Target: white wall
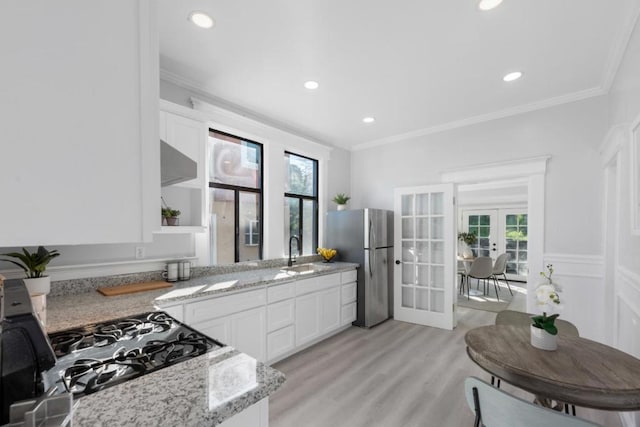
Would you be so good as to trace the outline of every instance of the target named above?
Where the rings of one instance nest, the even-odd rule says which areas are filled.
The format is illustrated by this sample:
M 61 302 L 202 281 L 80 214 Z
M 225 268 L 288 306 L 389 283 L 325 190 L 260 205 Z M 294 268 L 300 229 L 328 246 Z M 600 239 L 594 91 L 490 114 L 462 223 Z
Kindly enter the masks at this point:
M 618 175 L 606 174 L 614 181 L 614 185 L 607 185 L 607 189 L 613 191 L 617 186 L 619 203 L 617 209 L 613 206 L 613 211 L 618 213 L 612 219 L 614 227 L 604 229 L 614 229 L 605 237 L 613 239 L 614 250 L 606 260 L 609 273 L 608 279 L 613 281 L 613 287 L 609 282 L 607 297 L 611 302 L 610 310 L 607 314 L 614 345 L 640 359 L 640 236 L 631 234 L 631 188 L 632 176 L 630 146 L 630 124 L 640 116 L 640 26 L 637 22 L 609 95 L 609 122 L 610 130 L 603 152 L 617 151 L 612 160 L 618 166 L 611 169 Z M 624 413 L 622 417 L 625 425 L 632 426 L 640 426 L 640 413 Z M 604 155 L 602 160 L 607 160 L 611 155 Z
M 320 217 L 322 223 L 327 209 L 335 209 L 335 205 L 329 201 L 338 192 L 348 193 L 350 188 L 350 152 L 336 148 L 331 148 L 308 142 L 292 134 L 257 123 L 236 118 L 236 121 L 224 119 L 226 125 L 255 137 L 260 142 L 266 142 L 269 147 L 265 152 L 265 202 L 269 207 L 265 212 L 265 221 L 270 226 L 265 228 L 266 242 L 264 249 L 264 259 L 284 257 L 283 237 L 284 233 L 283 204 L 282 200 L 284 191 L 283 151 L 286 150 L 320 159 L 320 172 L 325 178 L 321 186 Z M 165 235 L 153 235 L 153 242 L 141 243 L 98 245 L 52 246 L 47 249 L 58 249 L 62 255 L 52 261 L 48 270 L 53 280 L 57 280 L 144 271 L 158 270 L 166 260 L 185 258 L 192 258 L 196 256 L 196 240 L 193 235 L 183 234 L 169 234 Z M 169 82 L 161 81 L 160 94 L 162 99 L 191 108 L 190 97 L 196 96 L 207 98 L 206 94 L 186 90 Z M 8 263 L 0 263 L 0 273 L 10 278 L 22 276 L 21 270 L 15 269 Z M 143 247 L 145 251 L 145 260 L 137 260 L 135 256 L 137 247 Z M 0 247 L 0 253 L 10 252 L 20 248 Z M 232 112 L 225 117 L 233 117 Z M 320 243 L 324 236 L 320 235 Z
M 161 95 L 163 99 L 188 107 L 192 106 L 191 98 L 194 97 L 202 101 L 196 108 L 210 121 L 211 126 L 224 131 L 262 143 L 264 147 L 265 166 L 264 173 L 265 182 L 264 205 L 265 223 L 269 225 L 264 230 L 265 244 L 263 248 L 264 259 L 284 257 L 286 251 L 283 240 L 284 232 L 283 204 L 284 186 L 284 173 L 283 166 L 284 150 L 318 159 L 320 176 L 319 189 L 319 244 L 323 241 L 324 218 L 327 210 L 335 209 L 335 205 L 330 201 L 337 192 L 348 193 L 350 188 L 350 152 L 339 148 L 323 146 L 305 138 L 264 123 L 253 117 L 248 117 L 229 108 L 213 107 L 218 101 L 207 94 L 195 89 L 181 87 L 171 82 L 161 80 Z
M 607 97 L 598 97 L 409 140 L 399 143 L 366 149 L 352 153 L 352 189 L 354 206 L 393 209 L 393 188 L 441 182 L 439 173 L 483 164 L 549 155 L 545 188 L 545 262 L 554 262 L 557 277 L 565 287 L 565 306 L 561 316 L 577 324 L 584 336 L 602 340 L 603 334 L 602 321 L 602 248 L 601 221 L 602 178 L 600 172 L 599 147 L 606 131 L 607 113 Z M 588 277 L 580 277 L 581 266 L 595 264 L 596 268 L 590 268 Z

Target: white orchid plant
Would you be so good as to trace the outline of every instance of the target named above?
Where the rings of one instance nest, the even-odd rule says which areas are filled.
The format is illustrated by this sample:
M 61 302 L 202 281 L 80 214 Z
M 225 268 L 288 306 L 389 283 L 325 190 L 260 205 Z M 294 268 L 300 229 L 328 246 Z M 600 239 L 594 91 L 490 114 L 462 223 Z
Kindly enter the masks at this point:
M 552 276 L 553 272 L 554 272 L 552 263 L 546 266 L 548 272 L 540 272 L 540 274 L 545 280 L 536 287 L 536 293 L 537 305 L 541 307 L 542 314 L 537 316 L 532 317 L 533 325 L 534 327 L 542 329 L 552 335 L 556 335 L 558 331 L 555 325 L 555 320 L 560 314 L 552 314 L 548 316 L 546 312 L 552 312 L 560 303 L 560 299 L 558 293 L 561 290 L 553 283 Z

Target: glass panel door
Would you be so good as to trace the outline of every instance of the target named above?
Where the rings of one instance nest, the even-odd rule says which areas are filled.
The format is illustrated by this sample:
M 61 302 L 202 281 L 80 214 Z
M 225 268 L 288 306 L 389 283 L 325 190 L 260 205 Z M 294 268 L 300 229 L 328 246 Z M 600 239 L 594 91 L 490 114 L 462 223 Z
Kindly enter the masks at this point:
M 502 250 L 510 255 L 506 270 L 507 279 L 526 281 L 528 274 L 528 217 L 526 209 L 503 209 L 499 211 L 501 223 L 501 230 L 503 230 L 502 239 L 500 246 Z
M 455 237 L 453 198 L 454 189 L 453 184 L 444 184 L 431 186 L 395 189 L 395 243 L 396 262 L 394 278 L 394 317 L 398 320 L 448 329 L 452 329 L 455 324 L 453 312 L 453 291 L 455 287 L 454 273 Z
M 498 221 L 497 210 L 465 210 L 463 213 L 463 230 L 476 235 L 477 239 L 475 244 L 469 245 L 473 253 L 474 257 L 485 256 L 493 257 L 494 261 L 498 254 L 498 237 L 497 239 Z

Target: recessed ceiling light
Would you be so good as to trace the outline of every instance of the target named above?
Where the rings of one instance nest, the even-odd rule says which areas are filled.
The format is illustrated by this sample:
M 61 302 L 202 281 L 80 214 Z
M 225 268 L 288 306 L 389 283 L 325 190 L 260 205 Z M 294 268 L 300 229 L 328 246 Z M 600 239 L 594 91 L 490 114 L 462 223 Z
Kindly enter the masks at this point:
M 496 7 L 502 3 L 502 0 L 480 0 L 478 4 L 478 8 L 483 11 L 487 11 L 492 9 Z
M 188 19 L 194 24 L 199 27 L 207 29 L 212 28 L 214 24 L 214 20 L 207 14 L 201 11 L 195 11 L 190 13 Z
M 319 83 L 315 81 L 308 81 L 304 83 L 304 87 L 308 89 L 313 90 L 317 89 L 319 87 Z
M 522 77 L 523 73 L 519 71 L 515 71 L 507 74 L 503 77 L 503 80 L 506 82 L 511 82 L 519 79 Z
M 375 118 L 371 117 L 366 117 L 362 119 L 363 122 L 367 124 L 369 124 L 375 122 Z

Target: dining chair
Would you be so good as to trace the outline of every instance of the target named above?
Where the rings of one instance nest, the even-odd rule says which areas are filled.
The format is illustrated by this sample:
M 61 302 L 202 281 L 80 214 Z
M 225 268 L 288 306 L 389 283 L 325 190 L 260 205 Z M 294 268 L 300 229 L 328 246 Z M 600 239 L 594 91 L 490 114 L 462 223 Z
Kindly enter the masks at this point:
M 466 275 L 467 296 L 469 297 L 469 278 L 473 278 L 484 281 L 485 291 L 486 294 L 486 281 L 492 277 L 493 273 L 493 260 L 489 257 L 478 257 L 473 260 L 470 268 Z M 496 296 L 499 301 L 498 289 L 496 284 L 494 282 L 494 287 L 496 292 Z
M 509 292 L 513 296 L 512 290 L 506 276 L 506 272 L 507 262 L 511 255 L 507 253 L 503 253 L 497 257 L 495 263 L 493 267 L 493 274 L 492 276 L 494 281 L 497 285 L 497 276 L 503 276 L 504 280 L 507 284 Z
M 572 416 L 531 403 L 498 389 L 475 377 L 466 377 L 465 382 L 465 394 L 469 407 L 475 414 L 474 427 L 486 426 L 493 427 L 511 427 L 515 426 L 542 427 L 554 426 L 559 427 L 578 427 L 599 426 L 599 425 L 583 419 Z

